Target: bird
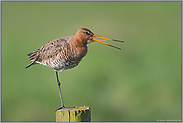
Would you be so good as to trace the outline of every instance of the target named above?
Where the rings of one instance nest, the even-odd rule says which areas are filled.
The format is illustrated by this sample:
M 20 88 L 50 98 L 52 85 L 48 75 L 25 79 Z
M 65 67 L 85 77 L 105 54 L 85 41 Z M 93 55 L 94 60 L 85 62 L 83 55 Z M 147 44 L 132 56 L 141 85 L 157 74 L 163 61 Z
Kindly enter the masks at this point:
M 111 45 L 100 40 L 98 39 L 102 39 L 107 40 L 120 42 L 124 43 L 124 41 L 117 40 L 104 37 L 97 35 L 96 36 L 93 32 L 86 28 L 82 28 L 78 29 L 75 35 L 66 36 L 64 37 L 55 39 L 50 41 L 40 48 L 31 53 L 27 54 L 29 57 L 30 64 L 25 67 L 25 68 L 29 68 L 31 66 L 35 64 L 41 64 L 48 67 L 52 68 L 56 73 L 57 84 L 58 86 L 61 104 L 61 107 L 58 109 L 62 109 L 66 108 L 63 102 L 59 79 L 58 75 L 58 71 L 64 71 L 64 70 L 73 68 L 79 64 L 82 59 L 87 53 L 88 50 L 87 45 L 88 44 L 92 42 L 98 42 L 115 48 L 120 50 L 122 49 L 112 45 Z

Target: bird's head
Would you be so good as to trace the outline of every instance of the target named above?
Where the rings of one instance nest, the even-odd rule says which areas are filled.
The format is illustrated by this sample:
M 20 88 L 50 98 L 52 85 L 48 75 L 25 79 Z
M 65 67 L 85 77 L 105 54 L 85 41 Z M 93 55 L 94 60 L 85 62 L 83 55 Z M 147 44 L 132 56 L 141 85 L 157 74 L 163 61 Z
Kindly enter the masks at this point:
M 103 37 L 96 35 L 88 29 L 84 28 L 82 28 L 78 29 L 78 30 L 75 35 L 75 36 L 83 41 L 83 43 L 87 44 L 95 41 L 109 46 L 116 48 L 120 50 L 121 50 L 121 49 L 117 47 L 101 41 L 96 39 L 95 38 L 108 40 L 120 42 L 124 42 L 125 41 L 121 41 L 113 39 Z

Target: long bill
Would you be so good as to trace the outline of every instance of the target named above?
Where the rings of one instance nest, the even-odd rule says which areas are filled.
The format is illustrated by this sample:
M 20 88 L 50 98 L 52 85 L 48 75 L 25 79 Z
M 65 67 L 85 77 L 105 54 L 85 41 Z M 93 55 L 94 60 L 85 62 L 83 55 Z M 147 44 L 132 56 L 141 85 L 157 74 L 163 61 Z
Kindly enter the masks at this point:
M 119 42 L 123 42 L 125 41 L 121 41 L 113 39 L 102 37 L 94 34 L 93 37 L 94 37 L 107 40 L 115 41 Z M 107 45 L 118 49 L 120 50 L 122 49 L 115 46 L 109 44 L 101 41 L 93 38 L 93 42 L 94 41 Z

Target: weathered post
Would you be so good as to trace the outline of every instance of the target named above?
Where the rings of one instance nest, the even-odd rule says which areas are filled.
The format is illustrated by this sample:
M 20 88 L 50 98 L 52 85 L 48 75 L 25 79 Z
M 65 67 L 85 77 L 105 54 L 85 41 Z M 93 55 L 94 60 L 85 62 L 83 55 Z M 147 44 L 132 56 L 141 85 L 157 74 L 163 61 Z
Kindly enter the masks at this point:
M 91 122 L 91 114 L 90 107 L 86 106 L 82 107 L 74 107 L 62 109 L 57 110 L 56 113 L 56 122 Z

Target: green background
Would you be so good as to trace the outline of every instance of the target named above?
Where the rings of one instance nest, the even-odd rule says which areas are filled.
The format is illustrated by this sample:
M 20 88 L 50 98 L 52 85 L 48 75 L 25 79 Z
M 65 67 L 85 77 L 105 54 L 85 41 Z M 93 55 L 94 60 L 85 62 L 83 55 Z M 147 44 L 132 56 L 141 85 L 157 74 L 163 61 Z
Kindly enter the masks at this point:
M 77 67 L 59 73 L 59 75 L 65 106 L 90 106 L 92 114 L 92 121 L 148 121 L 169 120 L 180 121 L 182 114 L 181 90 L 182 85 L 181 78 L 181 26 L 181 12 L 182 2 L 91 2 L 60 2 L 1 2 L 1 25 L 2 23 L 1 38 L 1 121 L 55 121 L 55 110 L 60 107 L 60 102 L 58 89 L 56 81 L 55 72 L 50 68 L 40 65 L 35 65 L 25 70 L 25 66 L 29 64 L 27 54 L 39 48 L 51 40 L 68 35 L 74 35 L 77 29 L 84 27 L 90 29 L 93 33 L 98 35 L 126 41 L 123 43 L 107 41 L 112 44 L 121 48 L 121 51 L 95 42 L 88 45 L 88 52 Z

